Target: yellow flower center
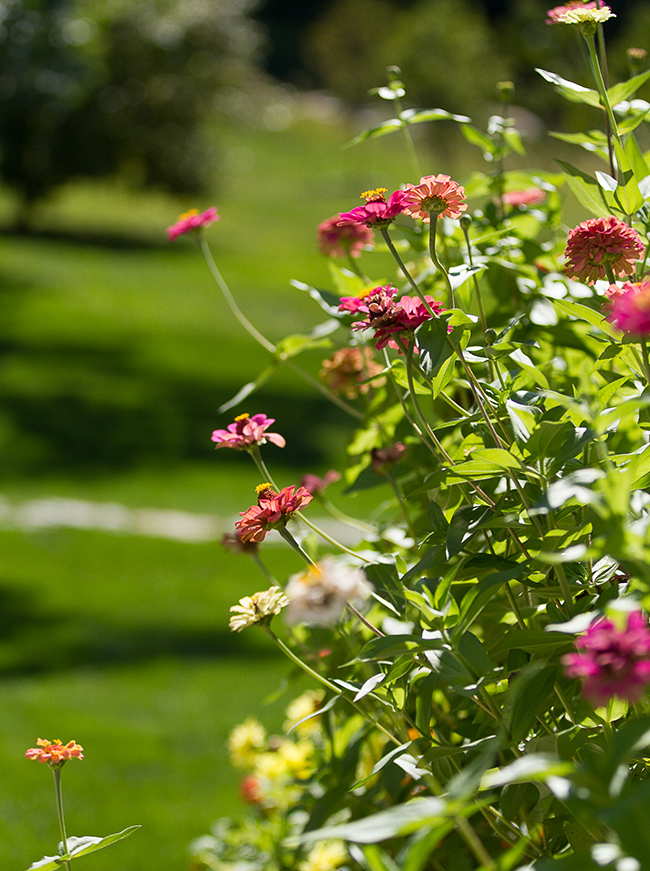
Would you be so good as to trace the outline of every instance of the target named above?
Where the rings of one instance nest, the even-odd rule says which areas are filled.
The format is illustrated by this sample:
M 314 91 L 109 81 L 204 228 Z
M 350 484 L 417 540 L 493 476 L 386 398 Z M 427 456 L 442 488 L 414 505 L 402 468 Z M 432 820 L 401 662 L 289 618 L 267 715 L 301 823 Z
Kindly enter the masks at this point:
M 235 417 L 234 422 L 238 422 L 242 420 L 249 419 L 250 416 L 249 413 L 243 413 Z
M 271 489 L 271 484 L 268 482 L 266 482 L 256 486 L 255 491 L 258 494 L 264 493 L 263 492 Z
M 365 202 L 385 201 L 384 193 L 388 192 L 386 188 L 380 187 L 380 188 L 369 190 L 361 193 L 361 197 L 367 201 Z
M 181 214 L 178 219 L 179 221 L 182 220 L 198 215 L 199 213 L 198 209 L 193 209 Z

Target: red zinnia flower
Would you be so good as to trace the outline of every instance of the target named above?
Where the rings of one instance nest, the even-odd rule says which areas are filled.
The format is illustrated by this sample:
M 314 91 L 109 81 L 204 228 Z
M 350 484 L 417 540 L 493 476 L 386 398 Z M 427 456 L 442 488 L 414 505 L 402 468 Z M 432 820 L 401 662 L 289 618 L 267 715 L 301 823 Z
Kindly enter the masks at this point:
M 180 215 L 176 223 L 166 229 L 170 241 L 174 241 L 178 236 L 189 232 L 196 231 L 209 226 L 220 219 L 216 209 L 213 207 L 201 213 L 196 208 Z
M 610 620 L 603 618 L 592 623 L 585 636 L 577 640 L 575 645 L 584 652 L 568 654 L 562 658 L 567 677 L 582 679 L 584 696 L 595 706 L 605 705 L 614 695 L 633 703 L 639 699 L 646 684 L 650 682 L 650 631 L 646 619 L 639 610 L 629 613 L 625 630 L 618 630 Z
M 430 223 L 431 214 L 454 219 L 459 218 L 462 212 L 466 211 L 467 207 L 465 200 L 465 189 L 446 175 L 440 174 L 436 176 L 426 176 L 421 178 L 418 186 L 407 185 L 404 212 L 414 218 L 420 218 L 426 223 Z
M 242 520 L 236 522 L 235 526 L 238 535 L 243 542 L 260 542 L 264 540 L 268 531 L 275 528 L 283 527 L 292 516 L 302 507 L 312 501 L 312 495 L 303 487 L 288 486 L 284 488 L 278 493 L 273 490 L 270 484 L 266 483 L 257 487 L 258 497 L 258 504 L 241 513 Z
M 361 196 L 366 199 L 366 205 L 357 207 L 348 212 L 339 214 L 339 224 L 364 224 L 368 227 L 376 226 L 379 228 L 386 227 L 392 223 L 396 217 L 404 211 L 404 201 L 406 194 L 404 190 L 399 190 L 390 195 L 387 201 L 384 195 L 387 191 L 384 187 L 364 192 Z
M 68 759 L 73 758 L 83 759 L 83 747 L 70 740 L 65 746 L 60 740 L 56 739 L 50 741 L 38 738 L 37 741 L 37 747 L 28 749 L 24 755 L 29 759 L 34 759 L 41 763 L 46 763 L 51 767 L 60 768 Z
M 340 216 L 336 215 L 319 224 L 317 238 L 320 252 L 325 256 L 331 256 L 343 258 L 348 254 L 354 258 L 359 258 L 365 245 L 373 244 L 374 236 L 372 230 L 362 224 L 341 222 Z
M 608 278 L 606 266 L 610 267 L 613 274 L 618 277 L 626 276 L 634 272 L 636 260 L 642 256 L 644 249 L 639 233 L 621 220 L 613 216 L 587 219 L 569 232 L 565 254 L 566 262 L 566 275 L 588 284 L 593 284 L 596 280 Z
M 606 293 L 609 301 L 607 319 L 620 329 L 635 336 L 642 337 L 650 335 L 650 278 L 640 283 L 633 283 L 625 282 L 621 288 L 612 284 Z
M 284 447 L 286 443 L 285 439 L 280 434 L 265 432 L 276 420 L 268 418 L 262 413 L 251 416 L 245 413 L 235 418 L 234 422 L 228 425 L 227 429 L 216 430 L 212 433 L 211 440 L 217 443 L 216 448 L 229 447 L 238 450 L 248 449 L 253 446 L 259 446 L 264 444 L 268 441 L 280 447 Z

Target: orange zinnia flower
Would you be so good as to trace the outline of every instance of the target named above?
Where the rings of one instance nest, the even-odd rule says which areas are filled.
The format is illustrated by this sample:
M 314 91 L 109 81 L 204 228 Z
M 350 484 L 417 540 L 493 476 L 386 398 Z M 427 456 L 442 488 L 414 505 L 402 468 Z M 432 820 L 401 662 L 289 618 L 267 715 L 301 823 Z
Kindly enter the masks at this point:
M 50 741 L 38 738 L 37 741 L 37 747 L 28 749 L 24 755 L 30 759 L 35 759 L 39 762 L 46 763 L 52 767 L 61 767 L 69 758 L 76 758 L 83 759 L 83 748 L 74 741 L 70 741 L 64 745 L 60 740 L 56 739 Z

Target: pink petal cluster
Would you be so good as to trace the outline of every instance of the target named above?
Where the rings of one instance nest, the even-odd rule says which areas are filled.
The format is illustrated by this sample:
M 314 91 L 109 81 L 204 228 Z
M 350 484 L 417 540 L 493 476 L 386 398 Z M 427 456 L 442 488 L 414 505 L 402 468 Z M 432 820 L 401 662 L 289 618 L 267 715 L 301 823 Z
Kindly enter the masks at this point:
M 275 492 L 268 483 L 257 488 L 258 492 L 258 504 L 241 513 L 242 520 L 236 522 L 235 526 L 239 538 L 244 542 L 260 542 L 264 540 L 268 531 L 275 528 L 283 527 L 295 512 L 312 501 L 312 495 L 303 487 L 290 486 L 281 489 L 279 493 Z
M 372 378 L 383 371 L 383 367 L 374 360 L 372 349 L 367 347 L 353 347 L 336 350 L 333 355 L 323 361 L 319 377 L 334 393 L 341 393 L 349 399 L 354 399 L 360 394 L 367 394 L 372 384 L 366 383 L 369 379 L 373 379 L 372 386 L 379 387 L 385 385 L 385 378 Z
M 586 220 L 574 228 L 569 232 L 565 251 L 566 265 L 566 275 L 588 284 L 593 284 L 596 280 L 608 278 L 606 266 L 610 267 L 613 274 L 618 277 L 626 276 L 634 272 L 636 260 L 643 255 L 644 247 L 638 232 L 613 215 Z
M 402 341 L 408 345 L 408 335 L 424 322 L 432 318 L 423 301 L 418 298 L 404 295 L 398 300 L 396 299 L 397 289 L 391 285 L 376 287 L 363 297 L 345 297 L 340 300 L 339 311 L 365 314 L 367 319 L 353 323 L 352 328 L 356 330 L 373 329 L 376 349 L 381 349 L 388 345 L 393 348 L 401 350 L 395 340 L 397 334 L 401 334 Z M 427 295 L 425 299 L 437 316 L 445 310 L 442 304 Z
M 545 199 L 546 193 L 540 188 L 535 186 L 527 189 L 506 192 L 503 196 L 503 203 L 513 208 L 523 206 L 540 204 Z
M 335 470 L 329 470 L 322 478 L 314 474 L 308 473 L 301 479 L 301 486 L 305 488 L 308 492 L 314 496 L 320 496 L 330 484 L 340 480 L 341 474 Z
M 284 447 L 286 443 L 284 437 L 278 434 L 267 432 L 268 429 L 276 420 L 268 418 L 263 413 L 256 414 L 251 417 L 245 413 L 235 418 L 234 422 L 228 425 L 227 429 L 219 429 L 212 432 L 211 440 L 216 443 L 216 449 L 227 447 L 239 450 L 246 450 L 251 447 L 263 445 L 268 441 L 279 447 Z
M 414 218 L 420 218 L 426 223 L 430 222 L 432 214 L 439 216 L 457 219 L 467 208 L 465 189 L 446 175 L 440 174 L 436 176 L 426 176 L 421 178 L 418 186 L 407 185 L 404 212 Z
M 392 223 L 398 215 L 404 211 L 404 202 L 407 191 L 399 190 L 391 194 L 387 201 L 383 194 L 386 189 L 378 189 L 374 191 L 369 191 L 362 195 L 367 198 L 366 204 L 355 208 L 348 212 L 339 214 L 339 223 L 342 225 L 350 223 L 355 224 L 364 224 L 368 227 L 386 227 Z
M 83 759 L 83 748 L 74 741 L 70 741 L 64 745 L 60 740 L 56 739 L 51 741 L 39 738 L 37 741 L 37 747 L 28 749 L 25 754 L 26 758 L 35 760 L 41 763 L 46 763 L 52 767 L 60 768 L 68 759 L 73 758 Z
M 650 333 L 650 278 L 638 283 L 625 282 L 622 287 L 611 285 L 606 292 L 609 301 L 608 306 L 607 319 L 620 329 L 637 337 L 647 337 Z
M 382 448 L 374 448 L 371 452 L 371 467 L 374 474 L 383 476 L 388 474 L 393 467 L 398 463 L 402 454 L 408 449 L 402 442 L 397 442 L 390 446 Z
M 174 241 L 178 236 L 207 227 L 220 219 L 216 208 L 212 207 L 201 213 L 196 208 L 180 215 L 176 223 L 166 229 L 169 241 Z
M 639 610 L 629 613 L 625 630 L 620 630 L 608 619 L 602 618 L 592 623 L 585 636 L 576 641 L 576 645 L 582 652 L 568 654 L 562 658 L 566 675 L 571 678 L 580 678 L 583 682 L 583 695 L 595 706 L 605 705 L 614 695 L 633 703 L 639 699 L 646 684 L 650 683 L 650 630 L 646 619 Z
M 341 258 L 345 258 L 348 254 L 354 258 L 360 257 L 364 246 L 374 243 L 374 234 L 371 229 L 363 224 L 341 222 L 340 216 L 336 215 L 321 223 L 318 228 L 317 238 L 319 249 L 324 256 L 331 256 Z
M 586 0 L 569 0 L 568 4 L 560 5 L 549 10 L 548 9 L 546 23 L 549 24 L 562 23 L 562 17 L 568 12 L 576 9 L 593 10 L 600 8 L 611 11 L 610 7 L 604 4 L 600 4 L 592 0 L 584 1 Z

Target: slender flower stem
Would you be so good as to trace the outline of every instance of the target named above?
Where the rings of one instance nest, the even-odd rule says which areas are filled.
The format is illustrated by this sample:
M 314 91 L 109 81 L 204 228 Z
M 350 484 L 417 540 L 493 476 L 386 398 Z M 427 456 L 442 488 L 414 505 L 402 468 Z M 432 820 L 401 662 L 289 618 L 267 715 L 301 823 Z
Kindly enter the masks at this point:
M 252 553 L 251 557 L 253 561 L 257 566 L 267 581 L 272 585 L 279 586 L 279 585 L 276 579 L 263 562 L 257 553 Z
M 386 227 L 380 227 L 380 232 L 390 252 L 397 263 L 400 269 L 412 288 L 425 303 L 430 311 L 428 305 L 424 299 L 420 289 L 408 270 L 392 241 Z
M 441 274 L 447 287 L 448 297 L 448 305 L 450 309 L 455 307 L 454 291 L 448 274 L 446 270 L 443 266 L 437 255 L 436 248 L 436 235 L 437 231 L 438 215 L 431 213 L 430 218 L 429 245 L 429 253 L 432 263 Z
M 351 602 L 347 601 L 346 604 L 346 608 L 354 615 L 368 628 L 378 637 L 385 637 L 385 634 L 371 623 Z
M 52 768 L 54 777 L 56 801 L 58 820 L 64 856 L 68 853 L 67 836 L 66 832 L 62 800 L 61 777 L 61 773 L 59 768 Z M 65 860 L 65 865 L 66 871 L 70 871 L 70 864 L 69 860 Z
M 306 370 L 291 361 L 283 361 L 301 377 L 316 390 L 326 397 L 330 401 L 351 416 L 358 420 L 364 420 L 364 415 L 358 409 L 346 402 L 331 391 L 324 385 L 311 376 Z
M 308 565 L 315 566 L 314 562 L 299 544 L 294 537 L 286 528 L 286 526 L 281 526 L 276 529 L 280 535 L 287 544 L 300 556 L 306 561 Z
M 404 517 L 408 530 L 416 545 L 417 545 L 417 538 L 404 494 L 392 471 L 388 471 L 386 476 L 394 492 Z
M 487 323 L 481 295 L 478 280 L 475 274 L 472 277 L 479 311 L 479 315 L 483 332 L 485 334 L 487 327 Z M 474 265 L 468 228 L 461 220 L 461 227 L 463 231 L 466 243 L 469 264 L 472 269 Z
M 603 25 L 599 24 L 597 29 L 598 41 L 598 51 L 603 77 L 603 81 L 607 90 L 609 87 L 609 77 Z M 611 138 L 611 127 L 609 118 L 606 114 L 605 119 L 606 134 L 608 147 L 608 153 L 610 169 L 610 174 L 614 177 L 615 173 L 614 160 Z M 602 8 L 599 0 L 598 4 L 598 8 Z
M 324 508 L 337 520 L 362 532 L 369 533 L 377 533 L 377 527 L 359 520 L 348 515 L 342 511 L 327 499 L 321 495 L 320 500 Z

